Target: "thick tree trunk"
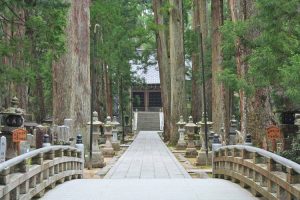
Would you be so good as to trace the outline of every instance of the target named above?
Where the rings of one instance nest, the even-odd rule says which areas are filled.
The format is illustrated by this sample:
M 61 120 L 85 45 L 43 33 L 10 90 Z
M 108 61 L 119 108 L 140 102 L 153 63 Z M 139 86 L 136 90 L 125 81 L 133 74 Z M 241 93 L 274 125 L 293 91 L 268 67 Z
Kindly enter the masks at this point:
M 211 121 L 212 117 L 212 104 L 211 106 L 212 98 L 212 81 L 211 77 L 206 76 L 211 72 L 208 70 L 207 69 L 207 62 L 208 64 L 206 57 L 207 59 L 209 45 L 208 44 L 208 34 L 209 30 L 208 25 L 208 20 L 207 15 L 208 11 L 207 4 L 207 0 L 200 0 L 200 5 L 199 3 L 200 9 L 200 13 L 199 11 L 200 17 L 200 27 L 202 35 L 203 45 L 204 65 L 206 69 L 205 68 L 206 79 L 205 83 L 206 87 L 206 108 L 208 116 Z
M 67 52 L 62 56 L 60 60 L 53 64 L 53 111 L 54 123 L 58 124 L 62 124 L 65 118 L 72 118 L 74 121 L 73 137 L 75 137 L 75 131 L 80 131 L 83 135 L 85 145 L 88 149 L 88 133 L 86 124 L 90 119 L 90 96 L 91 92 L 90 81 L 90 39 L 89 18 L 90 20 L 89 11 L 89 0 L 72 0 L 68 15 L 69 19 L 66 34 L 67 41 L 66 46 Z
M 245 48 L 245 47 L 241 42 L 240 38 L 237 38 L 235 42 L 236 54 L 235 58 L 236 60 L 237 74 L 239 79 L 244 79 L 245 77 L 247 68 L 248 68 L 246 63 L 244 59 L 247 55 Z M 244 89 L 240 89 L 239 91 L 240 117 L 241 128 L 241 132 L 245 137 L 246 132 L 247 118 L 246 105 L 247 99 L 245 95 Z M 229 0 L 228 2 L 230 10 L 232 22 L 236 23 L 241 20 L 245 20 L 242 10 L 240 2 L 238 2 L 235 0 Z
M 222 136 L 226 144 L 228 142 L 229 126 L 228 116 L 229 114 L 229 105 L 228 90 L 224 86 L 218 79 L 218 75 L 222 72 L 223 68 L 222 67 L 222 63 L 221 40 L 221 35 L 220 28 L 223 23 L 223 0 L 213 0 L 211 6 L 212 4 L 212 119 L 214 123 L 214 131 L 219 133 L 223 124 L 224 126 L 225 134 Z
M 171 86 L 171 117 L 170 138 L 170 142 L 173 146 L 177 143 L 178 139 L 178 134 L 176 124 L 182 114 L 184 117 L 186 114 L 186 103 L 185 98 L 186 100 L 185 85 L 185 66 L 184 57 L 183 34 L 183 23 L 182 4 L 182 0 L 170 0 L 171 9 L 170 10 L 170 25 L 169 23 L 170 31 L 169 29 L 170 37 L 170 64 Z
M 162 12 L 161 11 L 164 1 L 165 0 L 153 0 L 153 8 L 155 20 L 155 23 L 159 26 L 161 26 L 165 28 L 163 29 L 159 29 L 156 33 L 157 55 L 160 77 L 161 92 L 164 117 L 164 137 L 165 141 L 169 140 L 170 138 L 170 90 L 171 92 L 170 83 L 170 67 L 168 53 L 168 38 L 166 32 L 167 25 L 164 22 L 164 16 Z
M 275 118 L 273 113 L 272 111 L 271 98 L 270 96 L 271 92 L 271 88 L 265 88 L 263 89 L 256 90 L 256 91 L 254 96 L 250 98 L 247 104 L 247 110 L 248 114 L 247 115 L 247 134 L 251 134 L 252 137 L 252 141 L 254 145 L 262 148 L 265 135 L 266 135 L 266 128 L 270 125 L 271 125 Z
M 196 122 L 200 121 L 202 112 L 203 104 L 203 94 L 201 88 L 202 82 L 200 81 L 201 73 L 200 74 L 202 63 L 200 65 L 200 53 L 199 46 L 201 45 L 197 44 L 198 48 L 195 48 L 195 50 L 192 54 L 192 104 L 191 109 L 192 107 L 192 116 L 194 121 Z M 200 1 L 196 0 L 194 0 L 193 3 L 193 23 L 192 23 L 195 34 L 199 38 L 198 34 L 200 34 L 200 30 L 202 33 L 202 24 L 200 24 Z M 202 41 L 198 41 L 199 44 Z
M 251 17 L 254 13 L 254 0 L 245 0 L 241 1 L 233 0 L 229 0 L 228 4 L 230 9 L 231 17 L 232 21 L 235 23 L 246 20 Z M 249 67 L 245 59 L 250 53 L 250 49 L 242 43 L 240 38 L 237 38 L 235 42 L 236 54 L 236 58 L 237 74 L 239 79 L 245 79 L 245 77 Z M 248 98 L 247 98 L 243 89 L 241 89 L 240 91 L 239 89 L 240 104 L 241 132 L 245 138 L 247 127 L 247 121 L 249 121 L 247 118 L 247 105 L 253 108 L 253 106 L 251 106 L 251 102 L 248 102 Z M 251 33 L 247 33 L 249 34 L 245 36 L 247 37 L 253 37 Z M 257 114 L 252 113 L 250 117 L 251 119 L 252 117 Z M 250 112 L 254 109 L 249 109 Z M 251 100 L 249 101 L 253 101 L 253 99 Z M 271 106 L 266 106 L 269 107 Z M 254 128 L 249 128 L 252 129 Z

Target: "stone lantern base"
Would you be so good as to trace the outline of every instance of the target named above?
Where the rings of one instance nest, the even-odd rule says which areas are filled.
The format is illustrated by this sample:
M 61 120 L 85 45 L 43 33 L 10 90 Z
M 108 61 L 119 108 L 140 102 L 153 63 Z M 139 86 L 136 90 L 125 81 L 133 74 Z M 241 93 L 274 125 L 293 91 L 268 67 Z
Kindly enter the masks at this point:
M 198 154 L 198 153 L 196 149 L 197 148 L 187 148 L 186 150 L 185 157 L 190 158 L 196 158 Z
M 212 153 L 210 150 L 208 153 L 208 158 L 207 160 L 206 153 L 205 151 L 202 151 L 198 154 L 196 164 L 198 166 L 211 165 L 212 163 Z
M 101 168 L 105 166 L 107 164 L 104 162 L 104 158 L 101 152 L 92 152 L 92 168 Z
M 113 157 L 115 154 L 113 147 L 104 147 L 102 150 L 104 158 L 105 157 Z
M 178 141 L 177 145 L 176 146 L 176 150 L 185 150 L 187 146 L 187 143 L 184 141 Z
M 112 141 L 112 146 L 114 151 L 120 151 L 120 142 L 118 141 L 114 141 L 113 143 Z

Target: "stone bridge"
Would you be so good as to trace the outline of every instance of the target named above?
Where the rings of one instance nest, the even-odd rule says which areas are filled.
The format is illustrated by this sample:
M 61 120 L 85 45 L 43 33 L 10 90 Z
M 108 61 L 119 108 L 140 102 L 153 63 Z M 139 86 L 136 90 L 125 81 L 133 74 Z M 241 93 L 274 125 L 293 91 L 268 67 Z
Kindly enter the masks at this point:
M 300 199 L 300 168 L 298 164 L 266 151 L 253 147 L 237 145 L 220 147 L 214 154 L 213 165 L 213 179 L 192 179 L 162 141 L 156 132 L 150 131 L 141 131 L 128 149 L 103 179 L 82 179 L 83 171 L 83 156 L 81 151 L 75 148 L 64 146 L 52 146 L 39 149 L 20 156 L 0 164 L 0 199 L 30 199 L 34 197 L 40 197 L 44 199 L 94 199 L 113 200 L 117 199 L 144 200 L 152 199 L 171 200 L 228 199 L 232 200 L 249 199 L 284 199 L 295 200 Z

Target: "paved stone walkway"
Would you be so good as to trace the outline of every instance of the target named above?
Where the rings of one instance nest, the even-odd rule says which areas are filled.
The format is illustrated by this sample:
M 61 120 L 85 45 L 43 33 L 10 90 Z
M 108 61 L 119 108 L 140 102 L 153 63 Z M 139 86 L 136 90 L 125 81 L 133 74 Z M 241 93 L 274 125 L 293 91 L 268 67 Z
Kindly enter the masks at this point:
M 108 173 L 105 177 L 107 179 L 124 179 L 133 178 L 137 179 L 156 178 L 191 178 L 190 176 L 179 162 L 166 146 L 161 139 L 157 133 L 152 131 L 141 131 L 126 152 L 122 156 L 115 165 Z
M 105 177 L 105 179 L 82 179 L 69 181 L 57 186 L 46 193 L 42 200 L 56 200 L 60 199 L 67 200 L 142 200 L 241 200 L 254 200 L 258 198 L 252 196 L 250 192 L 240 187 L 239 185 L 226 180 L 218 179 L 191 179 L 189 175 L 176 159 L 166 146 L 161 140 L 156 132 L 140 132 L 136 139 Z

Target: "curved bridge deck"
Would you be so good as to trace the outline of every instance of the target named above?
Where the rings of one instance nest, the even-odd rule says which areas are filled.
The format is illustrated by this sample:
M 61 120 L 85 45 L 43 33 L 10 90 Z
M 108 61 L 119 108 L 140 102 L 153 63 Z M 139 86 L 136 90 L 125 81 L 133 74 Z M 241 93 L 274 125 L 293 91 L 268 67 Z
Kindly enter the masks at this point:
M 115 165 L 109 172 L 103 180 L 89 179 L 73 180 L 60 185 L 49 191 L 45 195 L 42 199 L 47 200 L 64 199 L 77 200 L 87 199 L 92 200 L 96 199 L 103 200 L 171 200 L 214 200 L 228 200 L 253 200 L 258 198 L 253 197 L 251 193 L 237 185 L 229 181 L 218 179 L 191 179 L 189 175 L 176 159 L 166 146 L 161 140 L 156 132 L 144 131 L 139 133 L 136 139 Z

